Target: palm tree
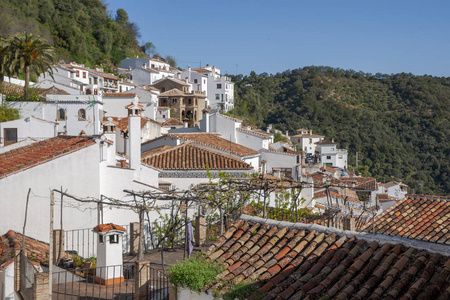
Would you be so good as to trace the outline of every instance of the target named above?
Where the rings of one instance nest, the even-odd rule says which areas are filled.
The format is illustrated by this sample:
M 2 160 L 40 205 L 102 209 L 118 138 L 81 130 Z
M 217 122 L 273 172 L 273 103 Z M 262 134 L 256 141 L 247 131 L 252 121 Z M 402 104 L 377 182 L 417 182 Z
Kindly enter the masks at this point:
M 27 100 L 28 96 L 28 91 L 30 78 L 30 74 L 34 74 L 37 76 L 42 73 L 48 72 L 52 77 L 53 71 L 53 65 L 56 61 L 54 48 L 38 36 L 32 34 L 25 33 L 21 34 L 16 34 L 6 40 L 8 44 L 6 48 L 7 56 L 5 60 L 8 73 L 13 74 L 22 74 L 25 76 L 24 99 Z

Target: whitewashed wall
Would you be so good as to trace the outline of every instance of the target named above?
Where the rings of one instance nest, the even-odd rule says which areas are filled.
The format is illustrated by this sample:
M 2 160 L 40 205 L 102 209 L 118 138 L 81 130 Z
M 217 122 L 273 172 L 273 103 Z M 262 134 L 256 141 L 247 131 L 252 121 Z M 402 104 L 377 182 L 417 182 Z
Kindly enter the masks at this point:
M 0 204 L 3 208 L 0 212 L 0 232 L 4 233 L 11 229 L 22 232 L 23 227 L 27 194 L 29 187 L 32 191 L 28 211 L 26 234 L 31 237 L 48 242 L 49 236 L 50 196 L 50 190 L 63 188 L 68 193 L 80 197 L 99 197 L 100 193 L 98 160 L 100 155 L 98 145 L 93 145 L 86 148 L 18 173 L 9 176 L 0 180 Z M 97 219 L 96 205 L 81 205 L 73 200 L 66 198 L 64 203 L 63 218 L 63 228 L 72 229 L 92 227 L 96 225 Z M 55 228 L 59 228 L 60 220 L 60 199 L 58 195 L 55 200 Z

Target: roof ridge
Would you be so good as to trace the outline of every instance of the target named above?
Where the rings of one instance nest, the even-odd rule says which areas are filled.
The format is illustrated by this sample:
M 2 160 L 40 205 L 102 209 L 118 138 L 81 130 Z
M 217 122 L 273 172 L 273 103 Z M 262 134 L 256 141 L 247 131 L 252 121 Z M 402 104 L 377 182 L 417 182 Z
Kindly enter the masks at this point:
M 363 232 L 359 232 L 344 230 L 322 226 L 323 225 L 300 223 L 295 223 L 284 221 L 279 221 L 242 214 L 239 218 L 241 220 L 262 224 L 266 224 L 270 226 L 284 227 L 294 229 L 306 229 L 310 231 L 315 231 L 328 234 L 335 234 L 339 236 L 355 237 L 357 239 L 364 240 L 367 242 L 376 242 L 382 245 L 385 244 L 401 244 L 405 246 L 427 251 L 433 253 L 437 253 L 446 256 L 450 256 L 450 247 L 442 245 L 395 236 L 390 236 L 383 234 L 374 234 Z

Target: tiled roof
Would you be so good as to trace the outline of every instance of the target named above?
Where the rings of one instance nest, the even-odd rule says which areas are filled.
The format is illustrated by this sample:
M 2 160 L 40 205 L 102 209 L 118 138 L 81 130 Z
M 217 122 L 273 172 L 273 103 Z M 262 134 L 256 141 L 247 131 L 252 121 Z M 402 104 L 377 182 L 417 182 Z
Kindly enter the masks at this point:
M 128 130 L 128 117 L 123 118 L 113 117 L 112 118 L 113 120 L 118 123 L 117 126 L 117 128 L 123 131 L 126 130 Z M 149 121 L 146 119 L 141 117 L 141 129 L 144 128 L 145 124 Z
M 146 70 L 153 73 L 158 73 L 158 71 L 151 68 L 145 68 L 145 70 Z
M 408 197 L 398 202 L 389 208 L 376 218 L 373 223 L 368 225 L 365 230 L 369 232 L 381 233 L 386 235 L 399 236 L 434 243 L 450 245 L 450 199 L 444 198 L 430 198 L 426 196 L 409 195 Z
M 97 232 L 107 232 L 113 230 L 123 231 L 126 232 L 126 230 L 124 227 L 111 223 L 107 223 L 109 224 L 100 224 L 95 227 L 94 228 L 93 230 Z
M 54 95 L 70 95 L 70 93 L 69 93 L 64 90 L 58 88 L 54 86 L 51 87 L 46 89 L 41 89 L 40 93 L 38 93 L 42 96 L 45 96 L 49 94 Z
M 100 71 L 93 69 L 95 70 L 89 70 L 90 72 L 98 75 L 104 78 L 115 80 L 119 80 L 120 79 L 116 76 L 112 74 L 108 73 L 107 73 Z
M 178 126 L 183 125 L 183 123 L 177 119 L 173 118 L 169 118 L 169 119 L 162 123 L 162 126 Z
M 341 176 L 340 181 L 342 184 L 346 184 L 349 188 L 353 189 L 362 190 L 376 190 L 378 189 L 376 181 L 376 179 L 372 177 L 342 177 Z
M 253 293 L 248 299 L 350 299 L 450 299 L 450 282 L 447 278 L 450 274 L 450 251 L 440 248 L 430 253 L 419 241 L 413 246 L 402 239 L 394 239 L 388 236 L 382 237 L 328 228 L 316 225 L 282 222 L 245 216 L 241 216 L 244 220 L 238 220 L 207 252 L 209 258 L 224 263 L 225 270 L 216 277 L 222 281 L 206 288 L 224 293 L 232 285 L 248 282 L 253 289 Z
M 242 161 L 231 156 L 226 155 L 195 146 L 188 143 L 185 143 L 147 157 L 142 162 L 154 167 L 165 170 L 204 170 L 208 169 L 215 170 L 249 170 L 253 168 L 250 165 Z
M 391 181 L 392 182 L 385 183 L 383 186 L 383 187 L 388 188 L 399 185 L 402 186 L 406 186 L 407 188 L 407 185 L 403 183 L 399 182 Z
M 333 145 L 336 143 L 327 140 L 323 140 L 319 142 L 314 143 L 317 145 Z
M 187 86 L 191 85 L 185 81 L 175 78 L 171 77 L 170 77 L 165 77 L 161 79 L 155 82 L 154 82 L 153 86 L 154 85 L 160 82 L 167 81 L 167 80 L 172 81 L 178 84 L 186 86 Z
M 227 140 L 219 136 L 219 134 L 207 133 L 177 133 L 169 134 L 169 136 L 176 137 L 186 141 L 187 140 L 192 141 L 198 144 L 214 148 L 221 151 L 225 151 L 229 153 L 241 156 L 258 155 L 260 152 L 254 150 L 238 144 Z
M 129 98 L 133 98 L 137 96 L 137 94 L 135 93 L 127 93 L 123 92 L 125 93 L 105 93 L 103 94 L 103 98 L 108 97 L 118 97 Z
M 344 200 L 347 199 L 350 201 L 360 203 L 359 197 L 358 196 L 356 192 L 350 189 L 346 188 L 340 189 L 340 192 L 336 187 L 332 187 L 328 189 L 328 194 L 330 197 L 337 198 Z M 322 190 L 314 193 L 314 198 L 318 199 L 319 198 L 327 197 L 327 192 L 326 190 Z
M 0 270 L 7 265 L 10 261 L 14 259 L 14 251 L 22 248 L 23 235 L 12 230 L 10 230 L 5 234 L 0 237 Z M 48 265 L 49 245 L 43 242 L 38 241 L 29 237 L 25 236 L 25 249 L 26 249 L 28 258 L 30 258 L 46 265 Z
M 292 137 L 296 138 L 300 138 L 304 137 L 306 138 L 321 137 L 325 137 L 321 135 L 311 134 L 296 134 L 298 135 L 291 136 L 292 139 Z
M 22 97 L 24 94 L 24 87 L 14 84 L 7 82 L 2 82 L 1 86 L 0 87 L 0 93 L 10 95 L 16 95 L 16 94 Z
M 164 152 L 167 150 L 171 149 L 174 146 L 164 145 L 163 146 L 151 149 L 141 153 L 141 159 L 143 160 L 154 155 L 158 153 Z
M 259 129 L 251 129 L 241 128 L 237 128 L 237 130 L 247 133 L 262 137 L 266 138 L 270 138 L 274 135 Z
M 169 96 L 186 96 L 184 95 L 186 94 L 181 91 L 175 88 L 176 89 L 172 89 L 168 91 L 164 92 L 159 95 L 160 97 Z
M 60 136 L 48 139 L 43 141 L 37 142 L 27 146 L 11 150 L 11 151 L 0 154 L 0 178 L 19 171 L 30 168 L 43 163 L 47 161 L 55 159 L 61 156 L 87 147 L 95 144 L 95 140 L 91 137 L 71 136 Z
M 192 69 L 192 71 L 199 72 L 203 72 L 201 73 L 206 72 L 212 72 L 211 70 L 203 68 L 195 68 L 197 69 Z

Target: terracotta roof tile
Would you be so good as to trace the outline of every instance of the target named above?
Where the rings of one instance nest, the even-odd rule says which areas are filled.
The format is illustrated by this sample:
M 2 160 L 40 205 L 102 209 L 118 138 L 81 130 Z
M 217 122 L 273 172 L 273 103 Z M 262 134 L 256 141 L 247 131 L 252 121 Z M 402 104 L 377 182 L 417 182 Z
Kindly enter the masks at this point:
M 399 236 L 434 243 L 450 245 L 450 236 L 447 231 L 450 225 L 450 199 L 444 197 L 440 198 L 436 196 L 432 197 L 413 195 L 408 195 L 408 197 L 398 202 L 385 211 L 372 222 L 365 227 L 364 231 L 386 234 L 394 236 Z
M 7 265 L 14 259 L 14 253 L 16 249 L 21 249 L 23 237 L 22 234 L 16 232 L 10 229 L 6 234 L 0 236 L 0 270 Z M 28 258 L 43 264 L 48 265 L 49 247 L 48 243 L 41 242 L 32 238 L 25 236 L 25 247 L 27 254 Z
M 265 132 L 265 131 L 258 129 L 253 129 L 241 128 L 237 128 L 238 131 L 240 131 L 254 135 L 261 137 L 268 138 L 274 137 L 273 136 L 273 134 Z
M 73 136 L 60 136 L 48 139 L 43 141 L 37 142 L 27 146 L 11 150 L 11 151 L 0 154 L 0 179 L 5 176 L 9 175 L 22 170 L 30 168 L 43 163 L 47 161 L 55 159 L 61 156 L 87 147 L 95 144 L 95 140 L 91 137 Z
M 204 170 L 208 169 L 215 170 L 249 170 L 253 168 L 250 165 L 242 161 L 231 156 L 202 148 L 188 143 L 185 143 L 178 146 L 172 147 L 166 150 L 155 153 L 146 157 L 143 162 L 154 167 L 165 170 Z
M 447 299 L 450 288 L 450 283 L 447 279 L 450 274 L 450 257 L 441 254 L 428 252 L 422 249 L 391 242 L 379 242 L 378 238 L 372 237 L 372 241 L 367 240 L 367 235 L 355 233 L 355 237 L 349 238 L 342 232 L 329 233 L 326 229 L 310 230 L 305 224 L 302 229 L 296 229 L 297 224 L 285 223 L 285 227 L 280 224 L 257 218 L 246 218 L 247 221 L 240 220 L 207 251 L 209 258 L 226 262 L 226 269 L 217 277 L 223 280 L 210 288 L 224 294 L 229 288 L 223 281 L 234 283 L 256 281 L 252 283 L 253 293 L 248 299 L 398 299 L 424 299 L 437 298 Z
M 183 123 L 177 119 L 173 118 L 169 118 L 169 119 L 162 123 L 162 126 L 178 126 L 183 125 Z
M 167 135 L 174 137 L 179 138 L 185 141 L 190 141 L 197 144 L 210 147 L 222 151 L 224 151 L 241 156 L 258 155 L 259 152 L 233 142 L 231 142 L 219 136 L 219 134 L 207 133 L 174 133 Z
M 95 227 L 94 228 L 93 230 L 97 232 L 107 232 L 113 230 L 123 231 L 126 232 L 126 230 L 124 227 L 111 223 L 107 223 L 109 224 L 100 224 Z
M 105 98 L 119 97 L 128 98 L 133 98 L 137 96 L 137 94 L 135 93 L 104 93 L 102 97 Z

